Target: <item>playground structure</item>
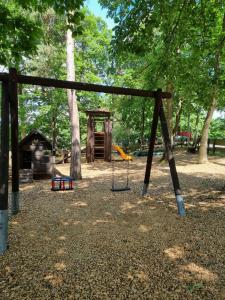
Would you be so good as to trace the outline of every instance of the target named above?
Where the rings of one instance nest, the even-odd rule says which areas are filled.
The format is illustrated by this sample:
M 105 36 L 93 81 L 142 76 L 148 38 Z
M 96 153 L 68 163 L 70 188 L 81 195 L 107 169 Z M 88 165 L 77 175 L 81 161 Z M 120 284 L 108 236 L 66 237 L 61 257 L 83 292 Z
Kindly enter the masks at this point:
M 88 163 L 93 162 L 97 159 L 100 159 L 110 163 L 111 159 L 112 137 L 112 122 L 110 119 L 110 113 L 108 110 L 100 109 L 90 110 L 86 111 L 87 115 L 88 115 L 87 132 L 86 159 Z M 100 125 L 100 131 L 98 128 Z
M 51 154 L 52 150 L 52 144 L 40 131 L 36 130 L 32 130 L 25 138 L 20 141 L 19 146 L 19 151 L 20 173 L 20 182 L 29 182 L 29 171 L 31 174 L 33 179 L 42 179 L 51 178 L 52 174 L 52 158 Z
M 128 156 L 124 153 L 123 149 L 116 145 L 112 144 L 112 120 L 110 120 L 111 112 L 105 109 L 97 109 L 93 110 L 87 110 L 86 113 L 88 117 L 87 128 L 87 134 L 86 155 L 86 159 L 88 163 L 94 162 L 96 160 L 103 160 L 107 162 L 111 162 L 111 153 L 112 149 L 116 151 L 120 156 L 124 160 L 132 160 L 132 156 Z
M 185 213 L 184 202 L 181 193 L 179 181 L 174 158 L 172 151 L 170 139 L 163 107 L 163 98 L 171 98 L 171 94 L 158 89 L 157 91 L 149 91 L 126 88 L 105 86 L 99 85 L 53 79 L 21 75 L 17 74 L 16 69 L 10 69 L 9 73 L 0 73 L 0 81 L 2 81 L 1 130 L 1 145 L 0 168 L 0 255 L 6 251 L 8 242 L 8 182 L 9 160 L 9 124 L 11 120 L 11 139 L 12 161 L 12 214 L 17 214 L 19 210 L 19 150 L 18 131 L 19 127 L 18 116 L 18 84 L 30 84 L 50 87 L 90 91 L 104 93 L 138 96 L 148 98 L 154 98 L 155 102 L 149 147 L 142 195 L 146 195 L 149 186 L 153 155 L 154 146 L 156 137 L 158 122 L 159 118 L 161 122 L 162 132 L 165 144 L 165 148 L 168 159 L 174 190 L 179 215 L 184 217 Z
M 128 161 L 133 160 L 132 156 L 127 155 L 123 150 L 122 148 L 117 145 L 114 145 L 113 143 L 112 148 L 112 149 L 116 151 L 120 156 L 122 159 Z
M 60 191 L 73 190 L 73 185 L 74 181 L 71 177 L 67 176 L 68 177 L 56 177 L 52 178 L 51 184 L 52 182 L 52 186 L 51 190 L 54 191 Z

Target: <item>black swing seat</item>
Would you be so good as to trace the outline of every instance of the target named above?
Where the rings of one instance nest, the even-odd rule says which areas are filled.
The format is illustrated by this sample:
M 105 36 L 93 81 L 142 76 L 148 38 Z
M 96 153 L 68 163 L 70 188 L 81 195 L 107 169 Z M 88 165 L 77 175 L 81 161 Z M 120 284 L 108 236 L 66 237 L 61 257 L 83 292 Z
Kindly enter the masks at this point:
M 111 191 L 114 192 L 119 192 L 131 190 L 131 188 L 129 187 L 126 187 L 122 188 L 112 188 Z
M 128 191 L 132 189 L 129 186 L 129 160 L 125 160 L 125 159 L 123 160 L 112 160 L 113 165 L 111 166 L 113 166 L 112 171 L 112 186 L 111 191 L 114 192 L 119 192 Z M 126 186 L 122 187 L 115 187 L 114 174 L 114 163 L 117 162 L 124 162 L 126 161 L 128 165 L 127 166 L 127 173 Z

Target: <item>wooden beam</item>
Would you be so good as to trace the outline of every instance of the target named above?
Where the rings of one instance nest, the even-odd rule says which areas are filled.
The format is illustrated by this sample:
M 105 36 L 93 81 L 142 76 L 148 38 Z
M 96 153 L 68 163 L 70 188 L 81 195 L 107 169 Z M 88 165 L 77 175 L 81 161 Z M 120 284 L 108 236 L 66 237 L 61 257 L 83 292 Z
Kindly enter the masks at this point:
M 185 215 L 185 209 L 183 197 L 181 196 L 181 192 L 179 180 L 176 168 L 175 160 L 173 155 L 170 137 L 169 134 L 167 123 L 163 107 L 163 103 L 160 108 L 159 114 L 161 123 L 163 137 L 165 145 L 166 156 L 168 160 L 170 169 L 171 176 L 173 184 L 174 190 L 175 195 L 178 209 L 178 213 L 181 217 Z
M 37 85 L 49 87 L 59 88 L 72 89 L 86 91 L 104 93 L 116 94 L 121 95 L 127 95 L 145 97 L 155 98 L 157 91 L 150 91 L 146 90 L 129 88 L 101 85 L 88 83 L 68 81 L 48 78 L 38 77 L 34 76 L 18 75 L 18 83 L 25 84 Z M 5 73 L 0 73 L 0 81 L 7 80 L 9 74 Z M 161 92 L 161 96 L 164 100 L 164 98 L 171 98 L 171 93 L 167 92 Z
M 2 94 L 1 115 L 1 137 L 0 166 L 0 210 L 7 210 L 8 208 L 8 176 L 9 154 L 9 104 L 8 83 L 3 81 L 2 86 Z
M 150 91 L 138 89 L 118 87 L 101 85 L 86 83 L 61 80 L 46 78 L 32 76 L 18 75 L 18 83 L 24 84 L 28 84 L 44 86 L 49 87 L 62 88 L 80 90 L 93 92 L 106 93 L 122 95 L 128 95 L 144 97 L 155 97 L 157 92 L 155 91 Z M 165 92 L 161 92 L 161 97 L 164 98 L 171 98 L 171 93 Z M 0 80 L 5 78 L 5 75 L 0 75 Z
M 16 69 L 11 68 L 9 71 L 9 87 L 10 101 L 11 123 L 11 139 L 12 161 L 12 214 L 14 215 L 18 213 L 19 209 L 19 145 L 18 134 L 19 136 L 18 115 L 18 78 Z
M 145 195 L 147 192 L 150 180 L 151 169 L 152 165 L 154 148 L 157 132 L 157 127 L 159 115 L 160 108 L 162 105 L 162 96 L 160 88 L 157 92 L 155 99 L 155 105 L 154 109 L 153 118 L 151 129 L 150 139 L 149 142 L 148 155 L 147 159 L 146 168 L 144 182 L 142 193 L 142 195 Z

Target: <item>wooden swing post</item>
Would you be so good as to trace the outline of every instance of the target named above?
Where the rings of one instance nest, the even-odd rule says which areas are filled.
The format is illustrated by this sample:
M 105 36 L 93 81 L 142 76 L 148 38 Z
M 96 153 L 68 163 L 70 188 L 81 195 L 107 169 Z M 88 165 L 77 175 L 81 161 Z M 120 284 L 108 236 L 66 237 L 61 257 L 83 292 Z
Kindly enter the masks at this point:
M 1 144 L 0 159 L 0 255 L 4 253 L 7 249 L 8 237 L 8 180 L 9 158 L 9 95 L 8 80 L 6 81 L 2 81 L 1 118 L 1 136 L 0 134 L 1 141 L 0 146 Z
M 161 124 L 163 137 L 165 145 L 166 158 L 167 158 L 169 164 L 171 176 L 173 184 L 176 201 L 178 210 L 178 214 L 181 216 L 185 216 L 185 209 L 183 197 L 182 198 L 179 180 L 177 172 L 176 167 L 174 156 L 172 150 L 171 142 L 170 138 L 166 119 L 163 107 L 163 104 L 161 104 L 159 113 Z
M 19 211 L 19 142 L 18 138 L 19 134 L 18 117 L 18 77 L 16 69 L 12 68 L 10 69 L 9 70 L 9 90 L 10 102 L 11 124 L 11 139 L 12 161 L 12 205 L 11 209 L 12 215 L 16 215 Z
M 150 180 L 151 171 L 152 165 L 154 148 L 157 132 L 157 128 L 159 116 L 160 107 L 162 106 L 162 100 L 161 89 L 158 89 L 155 96 L 155 104 L 154 108 L 153 119 L 151 128 L 151 132 L 149 142 L 148 154 L 147 159 L 145 175 L 144 179 L 144 183 L 142 192 L 142 196 L 144 196 L 147 192 Z
M 157 130 L 158 119 L 160 118 L 161 125 L 162 129 L 162 133 L 165 145 L 165 150 L 169 165 L 172 180 L 175 194 L 178 211 L 179 216 L 185 216 L 185 209 L 183 197 L 182 198 L 180 187 L 179 180 L 176 168 L 175 160 L 173 155 L 171 143 L 166 119 L 163 107 L 162 96 L 162 92 L 159 88 L 156 93 L 155 100 L 155 104 L 152 124 L 151 131 L 147 161 L 142 195 L 145 195 L 147 192 L 150 180 L 153 156 L 154 147 L 156 138 Z

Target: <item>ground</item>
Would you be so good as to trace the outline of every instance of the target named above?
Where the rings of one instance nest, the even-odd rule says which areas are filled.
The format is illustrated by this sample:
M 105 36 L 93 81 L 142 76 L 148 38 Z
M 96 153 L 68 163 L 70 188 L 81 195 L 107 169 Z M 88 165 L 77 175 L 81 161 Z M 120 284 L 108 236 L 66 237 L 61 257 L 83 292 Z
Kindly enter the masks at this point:
M 194 155 L 176 154 L 177 167 L 188 214 L 183 218 L 178 216 L 168 167 L 166 163 L 158 165 L 155 157 L 152 178 L 148 196 L 140 197 L 145 167 L 145 158 L 134 159 L 130 167 L 130 191 L 117 193 L 111 192 L 111 163 L 97 162 L 93 164 L 83 164 L 83 180 L 77 183 L 74 191 L 62 192 L 50 192 L 50 181 L 41 181 L 21 186 L 22 206 L 21 212 L 11 219 L 9 229 L 9 249 L 5 255 L 0 258 L 0 294 L 2 300 L 21 299 L 161 299 L 225 299 L 225 195 L 224 191 L 225 181 L 225 158 L 212 157 L 207 165 L 198 165 Z M 120 180 L 126 174 L 125 163 L 117 163 L 115 179 Z M 68 172 L 68 165 L 62 165 L 58 168 L 64 173 Z

